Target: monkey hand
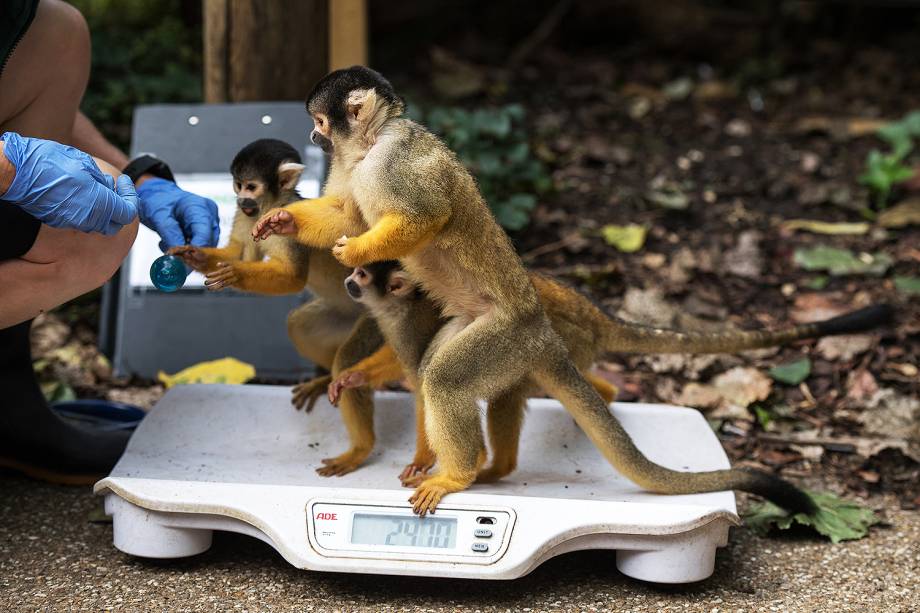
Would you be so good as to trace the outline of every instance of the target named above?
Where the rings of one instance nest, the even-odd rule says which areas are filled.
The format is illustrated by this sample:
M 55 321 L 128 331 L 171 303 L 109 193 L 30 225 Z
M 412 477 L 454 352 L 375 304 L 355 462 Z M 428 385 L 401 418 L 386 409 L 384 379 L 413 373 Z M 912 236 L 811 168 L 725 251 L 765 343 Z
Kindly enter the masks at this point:
M 205 286 L 210 290 L 215 291 L 219 291 L 228 287 L 232 287 L 240 281 L 239 277 L 233 263 L 229 262 L 218 262 L 216 268 L 206 275 Z
M 343 235 L 336 242 L 332 250 L 333 255 L 339 262 L 348 267 L 354 267 L 363 265 L 367 263 L 363 257 L 359 254 L 357 240 Z
M 307 412 L 311 412 L 316 402 L 322 395 L 331 382 L 331 375 L 325 375 L 299 384 L 293 387 L 291 403 L 298 410 L 303 409 Z
M 205 272 L 207 268 L 207 256 L 200 248 L 190 245 L 178 246 L 168 249 L 167 254 L 176 256 L 182 259 L 185 264 L 191 268 L 199 272 Z
M 356 388 L 364 386 L 368 384 L 367 376 L 365 372 L 361 371 L 349 371 L 345 370 L 329 385 L 327 392 L 330 403 L 336 406 L 343 390 Z
M 259 219 L 253 227 L 251 234 L 254 241 L 264 240 L 273 234 L 284 235 L 291 235 L 296 234 L 298 230 L 295 218 L 289 211 L 279 207 L 268 212 Z

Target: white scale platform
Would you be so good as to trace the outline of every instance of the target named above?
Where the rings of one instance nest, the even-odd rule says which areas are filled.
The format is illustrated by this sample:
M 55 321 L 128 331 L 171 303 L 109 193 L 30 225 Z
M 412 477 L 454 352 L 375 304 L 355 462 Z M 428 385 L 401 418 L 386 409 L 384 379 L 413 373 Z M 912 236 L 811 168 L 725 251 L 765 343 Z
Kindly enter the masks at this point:
M 712 573 L 716 548 L 727 544 L 729 526 L 740 524 L 732 492 L 675 496 L 656 495 L 643 491 L 613 470 L 556 401 L 531 399 L 522 438 L 519 470 L 497 484 L 472 486 L 469 490 L 444 497 L 434 517 L 416 520 L 406 500 L 412 491 L 399 486 L 397 475 L 412 457 L 414 444 L 413 402 L 409 394 L 377 393 L 376 402 L 377 447 L 366 465 L 344 477 L 322 478 L 314 472 L 321 459 L 345 451 L 348 442 L 338 411 L 322 400 L 309 415 L 292 409 L 289 388 L 269 386 L 189 385 L 171 389 L 142 422 L 112 474 L 95 485 L 95 492 L 105 496 L 106 512 L 113 516 L 115 547 L 129 554 L 155 559 L 195 555 L 209 549 L 213 529 L 243 533 L 266 541 L 294 566 L 309 570 L 509 580 L 525 575 L 546 560 L 563 553 L 587 549 L 614 549 L 618 570 L 636 579 L 666 583 L 701 581 Z M 617 403 L 612 409 L 639 446 L 652 460 L 678 470 L 711 470 L 730 466 L 723 450 L 704 418 L 695 410 L 660 405 Z

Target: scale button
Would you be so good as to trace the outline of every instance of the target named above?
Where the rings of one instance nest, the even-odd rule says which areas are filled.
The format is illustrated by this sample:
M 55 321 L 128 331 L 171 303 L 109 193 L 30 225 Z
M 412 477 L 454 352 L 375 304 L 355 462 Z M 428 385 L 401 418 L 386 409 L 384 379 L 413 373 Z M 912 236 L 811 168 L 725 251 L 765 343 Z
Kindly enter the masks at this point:
M 472 545 L 472 550 L 476 552 L 487 552 L 489 549 L 489 544 L 482 542 L 473 542 Z
M 485 528 L 475 528 L 474 531 L 474 536 L 482 538 L 491 538 L 492 534 L 492 530 Z

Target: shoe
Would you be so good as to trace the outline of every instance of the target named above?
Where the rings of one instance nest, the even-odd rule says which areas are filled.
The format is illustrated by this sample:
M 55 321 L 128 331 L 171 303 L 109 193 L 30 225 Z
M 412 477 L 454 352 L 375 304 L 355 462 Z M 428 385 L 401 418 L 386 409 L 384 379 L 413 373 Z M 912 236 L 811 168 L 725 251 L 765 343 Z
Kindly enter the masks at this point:
M 36 479 L 60 484 L 75 485 L 92 484 L 107 475 L 123 453 L 131 433 L 126 431 L 97 431 L 69 423 L 56 415 L 45 400 L 34 374 L 29 341 L 30 321 L 0 331 L 0 390 L 4 390 L 0 402 L 0 466 L 16 470 Z

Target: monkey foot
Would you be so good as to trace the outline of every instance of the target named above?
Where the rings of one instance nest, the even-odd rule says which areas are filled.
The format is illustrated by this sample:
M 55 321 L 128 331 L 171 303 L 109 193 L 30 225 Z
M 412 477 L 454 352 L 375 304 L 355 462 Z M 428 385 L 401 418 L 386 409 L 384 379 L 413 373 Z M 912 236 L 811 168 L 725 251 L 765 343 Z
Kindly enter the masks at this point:
M 323 465 L 315 470 L 322 477 L 342 476 L 358 469 L 363 463 L 368 454 L 350 451 L 334 458 L 328 458 L 321 460 Z
M 420 516 L 424 516 L 429 513 L 434 513 L 440 501 L 445 495 L 450 493 L 465 490 L 469 483 L 462 483 L 453 479 L 441 476 L 434 476 L 421 481 L 413 495 L 409 498 L 409 502 L 413 505 L 413 511 Z
M 512 472 L 514 468 L 510 468 L 502 466 L 495 466 L 493 465 L 481 470 L 476 477 L 476 483 L 493 483 L 503 478 Z
M 298 410 L 305 408 L 305 412 L 310 412 L 314 407 L 317 400 L 322 397 L 331 381 L 331 376 L 327 375 L 309 380 L 294 386 L 292 390 L 291 404 Z
M 406 466 L 400 474 L 399 478 L 403 487 L 415 487 L 424 479 L 428 477 L 428 471 L 434 466 L 434 460 L 430 461 L 414 461 Z

